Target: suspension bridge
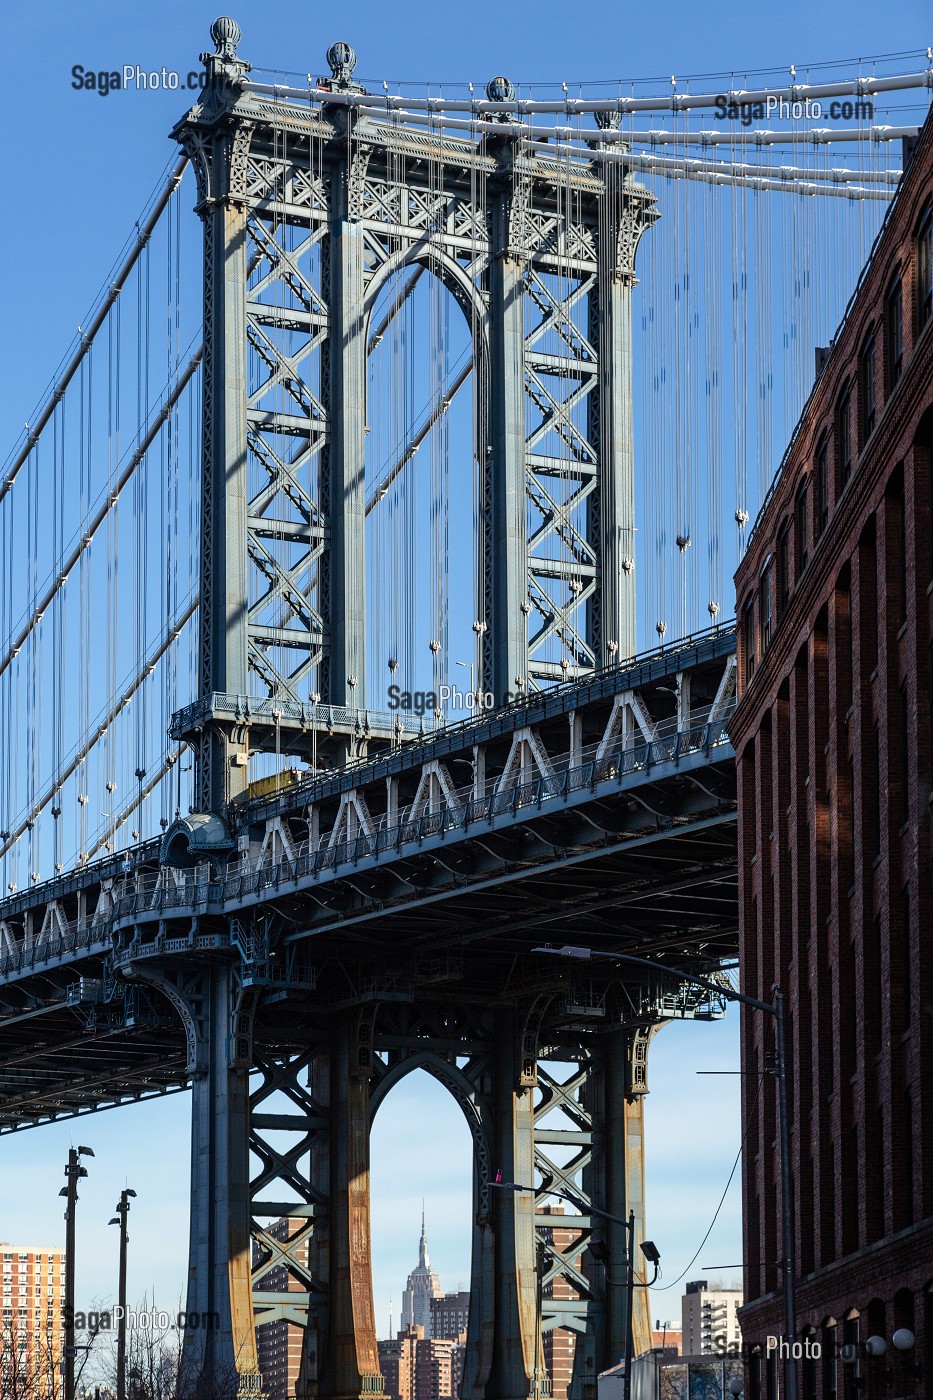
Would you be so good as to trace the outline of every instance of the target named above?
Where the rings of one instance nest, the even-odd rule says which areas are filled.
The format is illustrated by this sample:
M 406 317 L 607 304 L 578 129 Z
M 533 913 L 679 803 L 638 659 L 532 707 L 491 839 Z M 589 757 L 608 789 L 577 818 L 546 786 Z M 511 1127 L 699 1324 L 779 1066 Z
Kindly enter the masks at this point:
M 727 978 L 736 953 L 735 777 L 727 727 L 737 688 L 729 578 L 759 504 L 894 191 L 933 91 L 930 53 L 722 81 L 516 87 L 502 75 L 477 90 L 361 83 L 349 44 L 331 45 L 328 77 L 251 70 L 233 19 L 215 21 L 200 99 L 175 126 L 176 157 L 0 476 L 3 584 L 0 612 L 0 860 L 0 1131 L 9 1132 L 166 1093 L 191 1090 L 193 1130 L 188 1310 L 220 1321 L 183 1339 L 185 1375 L 238 1396 L 262 1395 L 255 1327 L 281 1319 L 302 1330 L 301 1395 L 360 1397 L 381 1392 L 369 1256 L 369 1124 L 393 1085 L 416 1067 L 432 1073 L 460 1102 L 474 1142 L 473 1258 L 464 1397 L 520 1400 L 544 1388 L 541 1332 L 564 1327 L 576 1335 L 572 1396 L 593 1400 L 597 1374 L 624 1352 L 623 1318 L 602 1260 L 625 1262 L 625 1231 L 595 1212 L 645 1221 L 642 1108 L 650 1037 L 667 1019 L 721 1016 L 725 999 L 682 985 L 667 965 Z M 551 1191 L 583 1203 L 573 1243 L 549 1250 L 541 1319 L 537 1318 L 536 1223 Z M 636 1349 L 651 1344 L 645 1291 L 635 1298 Z M 658 974 L 619 971 L 620 948 L 651 958 Z M 495 1172 L 535 1189 L 492 1200 Z M 552 955 L 566 945 L 589 954 L 584 974 Z

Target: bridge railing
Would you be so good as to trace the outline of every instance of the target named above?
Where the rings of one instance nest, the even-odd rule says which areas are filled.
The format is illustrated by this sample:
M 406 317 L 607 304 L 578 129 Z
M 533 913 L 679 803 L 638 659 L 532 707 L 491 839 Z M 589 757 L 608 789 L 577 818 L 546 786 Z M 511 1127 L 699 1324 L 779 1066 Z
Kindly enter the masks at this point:
M 298 782 L 281 793 L 248 801 L 251 820 L 291 808 L 317 796 L 327 796 L 353 785 L 352 780 L 357 773 L 386 778 L 404 767 L 412 767 L 514 731 L 565 714 L 598 700 L 615 697 L 622 689 L 633 689 L 693 668 L 735 650 L 735 623 L 730 620 L 592 672 L 586 676 L 551 685 L 541 691 L 516 697 L 510 704 L 449 724 L 445 723 L 408 741 L 390 755 L 375 759 L 364 755 L 331 772 L 321 771 L 301 775 Z
M 591 744 L 574 763 L 569 752 L 550 758 L 552 772 L 517 776 L 513 782 L 498 784 L 480 796 L 467 787 L 453 794 L 454 800 L 436 810 L 414 813 L 411 806 L 392 824 L 385 815 L 374 822 L 372 830 L 331 844 L 303 842 L 293 857 L 211 881 L 209 864 L 187 870 L 163 868 L 158 872 L 125 876 L 112 893 L 112 907 L 95 922 L 59 922 L 55 933 L 20 945 L 16 952 L 0 956 L 0 977 L 65 957 L 104 951 L 111 945 L 113 926 L 143 914 L 179 907 L 191 912 L 215 903 L 244 898 L 268 888 L 329 871 L 347 863 L 389 854 L 437 835 L 491 821 L 610 782 L 622 785 L 629 776 L 701 752 L 707 753 L 728 742 L 729 705 L 717 719 L 691 724 L 690 728 L 656 733 L 652 739 L 622 740 L 602 754 Z
M 350 839 L 316 846 L 304 842 L 294 856 L 260 868 L 229 875 L 201 897 L 218 897 L 223 901 L 239 899 L 277 885 L 336 869 L 339 865 L 395 852 L 427 838 L 501 816 L 516 815 L 519 811 L 614 780 L 621 785 L 632 774 L 728 743 L 728 711 L 721 718 L 622 747 L 599 757 L 594 754 L 582 762 L 529 778 L 521 777 L 482 796 L 471 796 L 469 788 L 454 795 L 459 799 L 438 809 L 413 816 L 403 813 L 401 819 L 390 825 L 384 816 L 367 832 L 362 832 Z M 159 891 L 160 909 L 172 891 Z

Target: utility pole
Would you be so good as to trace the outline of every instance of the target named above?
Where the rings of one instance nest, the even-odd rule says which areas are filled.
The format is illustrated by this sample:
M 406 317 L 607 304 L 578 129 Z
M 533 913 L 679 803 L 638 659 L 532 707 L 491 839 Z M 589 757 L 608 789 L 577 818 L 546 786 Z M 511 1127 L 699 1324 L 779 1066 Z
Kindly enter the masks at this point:
M 108 1224 L 120 1226 L 118 1301 L 117 1362 L 117 1400 L 126 1400 L 126 1321 L 127 1299 L 127 1247 L 128 1243 L 127 1218 L 130 1208 L 130 1198 L 136 1198 L 136 1192 L 126 1187 L 121 1193 L 116 1210 L 117 1214 Z
M 77 1351 L 75 1340 L 75 1228 L 78 1179 L 88 1176 L 87 1169 L 80 1164 L 81 1156 L 94 1157 L 91 1148 L 81 1146 L 69 1149 L 68 1160 L 65 1170 L 67 1186 L 58 1193 L 68 1201 L 65 1215 L 66 1227 L 64 1333 L 62 1372 L 64 1379 L 64 1400 L 75 1400 L 75 1362 Z
M 626 1400 L 631 1400 L 632 1392 L 631 1376 L 633 1357 L 634 1301 L 634 1277 L 635 1219 L 634 1212 L 630 1211 L 626 1229 L 626 1309 L 624 1394 Z

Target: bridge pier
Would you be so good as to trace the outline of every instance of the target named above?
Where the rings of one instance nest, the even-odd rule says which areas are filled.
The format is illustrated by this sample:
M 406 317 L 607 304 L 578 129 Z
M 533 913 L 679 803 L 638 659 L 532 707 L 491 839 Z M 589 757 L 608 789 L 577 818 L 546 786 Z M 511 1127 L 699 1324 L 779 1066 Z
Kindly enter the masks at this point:
M 182 1370 L 186 1383 L 213 1396 L 219 1383 L 238 1397 L 261 1397 L 262 1385 L 258 1364 L 250 1282 L 249 1101 L 249 1064 L 242 1061 L 237 1052 L 239 978 L 233 965 L 217 963 L 207 967 L 186 993 L 195 1035 L 196 1065 L 192 1088 L 191 1196 L 189 1263 L 186 1309 L 189 1323 L 185 1331 Z

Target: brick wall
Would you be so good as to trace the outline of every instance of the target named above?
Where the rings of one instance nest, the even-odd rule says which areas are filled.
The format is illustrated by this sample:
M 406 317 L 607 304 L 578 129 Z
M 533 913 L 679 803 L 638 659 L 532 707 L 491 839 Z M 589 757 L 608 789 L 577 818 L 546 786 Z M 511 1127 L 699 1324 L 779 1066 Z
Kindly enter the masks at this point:
M 745 990 L 769 1001 L 775 980 L 786 990 L 789 1031 L 789 1096 L 799 1323 L 833 1342 L 865 1340 L 866 1328 L 909 1316 L 919 1355 L 928 1350 L 933 1261 L 933 942 L 931 938 L 931 717 L 933 550 L 931 519 L 933 420 L 933 314 L 924 298 L 930 246 L 925 240 L 933 197 L 933 126 L 929 121 L 736 576 L 741 700 L 730 728 L 738 757 L 741 955 Z M 773 1022 L 763 1014 L 743 1012 L 744 1110 L 749 1122 L 744 1164 L 745 1280 L 744 1336 L 752 1347 L 782 1330 L 780 1201 L 775 1079 Z M 831 1359 L 805 1378 L 805 1396 L 853 1387 Z

